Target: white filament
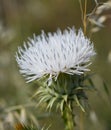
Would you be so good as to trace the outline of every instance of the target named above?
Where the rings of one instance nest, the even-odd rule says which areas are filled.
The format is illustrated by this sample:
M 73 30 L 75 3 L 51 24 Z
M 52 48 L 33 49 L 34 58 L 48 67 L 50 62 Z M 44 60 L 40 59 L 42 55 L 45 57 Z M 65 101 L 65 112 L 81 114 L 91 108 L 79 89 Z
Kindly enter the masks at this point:
M 36 79 L 38 79 L 45 75 L 49 75 L 49 79 L 51 79 L 53 77 L 57 78 L 57 77 L 61 72 L 73 75 L 75 74 L 79 75 L 85 72 L 90 70 L 86 68 L 92 63 L 90 61 L 91 57 L 95 55 L 95 51 L 94 50 L 93 45 L 90 41 L 90 40 L 85 37 L 81 29 L 80 29 L 77 34 L 74 28 L 70 28 L 68 29 L 63 31 L 63 34 L 58 28 L 57 32 L 53 33 L 54 34 L 50 33 L 49 32 L 47 36 L 42 30 L 42 34 L 38 36 L 34 36 L 34 38 L 29 40 L 26 44 L 24 42 L 24 46 L 23 50 L 20 46 L 18 49 L 18 53 L 16 55 L 16 60 L 20 68 L 20 73 L 24 75 L 26 78 L 27 82 L 30 82 Z

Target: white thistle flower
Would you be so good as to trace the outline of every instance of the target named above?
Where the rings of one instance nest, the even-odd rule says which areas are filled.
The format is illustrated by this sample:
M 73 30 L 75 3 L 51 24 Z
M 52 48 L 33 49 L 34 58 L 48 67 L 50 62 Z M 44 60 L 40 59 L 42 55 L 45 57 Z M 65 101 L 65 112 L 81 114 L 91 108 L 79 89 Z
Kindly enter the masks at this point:
M 81 29 L 80 29 L 77 34 L 74 28 L 70 28 L 68 29 L 63 31 L 63 33 L 62 34 L 61 30 L 57 30 L 57 32 L 53 33 L 54 34 L 50 33 L 49 32 L 47 36 L 42 30 L 42 34 L 39 36 L 34 36 L 34 38 L 29 40 L 26 45 L 24 42 L 24 47 L 23 49 L 19 47 L 18 49 L 18 53 L 16 55 L 16 60 L 20 68 L 20 73 L 24 75 L 26 78 L 27 82 L 30 82 L 36 79 L 38 79 L 46 75 L 49 75 L 49 79 L 47 80 L 53 79 L 51 78 L 55 77 L 55 80 L 59 74 L 60 73 L 65 73 L 73 75 L 75 74 L 79 75 L 85 73 L 83 72 L 88 71 L 90 70 L 86 68 L 92 63 L 90 61 L 91 57 L 95 55 L 95 51 L 94 50 L 93 45 L 90 41 L 90 40 L 85 37 Z

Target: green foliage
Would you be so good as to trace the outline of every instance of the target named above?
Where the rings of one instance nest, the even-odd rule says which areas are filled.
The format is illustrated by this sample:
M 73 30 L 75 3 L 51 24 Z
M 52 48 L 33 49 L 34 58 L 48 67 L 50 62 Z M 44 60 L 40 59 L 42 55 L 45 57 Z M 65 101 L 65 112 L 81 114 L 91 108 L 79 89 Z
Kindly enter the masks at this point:
M 61 113 L 64 109 L 64 106 L 67 104 L 69 104 L 69 108 L 71 108 L 71 105 L 76 105 L 80 107 L 83 112 L 85 112 L 84 106 L 82 106 L 81 101 L 86 102 L 87 98 L 86 93 L 85 95 L 85 90 L 91 90 L 95 88 L 93 83 L 89 76 L 80 75 L 82 76 L 75 75 L 72 75 L 62 74 L 58 77 L 57 81 L 53 81 L 51 85 L 51 86 L 46 85 L 48 84 L 43 84 L 45 85 L 39 87 L 37 91 L 34 95 L 33 97 L 37 96 L 38 98 L 39 104 L 43 103 L 47 104 L 47 109 L 51 110 L 51 109 L 54 105 L 56 108 L 61 110 Z M 89 86 L 85 85 L 84 82 L 85 80 L 89 80 Z M 89 87 L 90 86 L 92 87 Z

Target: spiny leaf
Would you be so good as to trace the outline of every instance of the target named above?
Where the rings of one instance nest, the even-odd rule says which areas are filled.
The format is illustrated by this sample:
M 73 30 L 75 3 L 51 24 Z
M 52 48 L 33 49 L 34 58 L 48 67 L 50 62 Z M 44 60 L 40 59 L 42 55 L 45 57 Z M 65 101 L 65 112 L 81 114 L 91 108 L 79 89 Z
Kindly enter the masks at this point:
M 63 98 L 65 102 L 67 102 L 68 96 L 69 95 L 63 95 L 62 98 Z
M 54 103 L 57 99 L 58 98 L 54 97 L 49 101 L 47 108 L 48 110 L 48 108 L 51 109 Z
M 80 103 L 77 96 L 75 95 L 74 94 L 74 98 L 77 104 L 81 109 L 84 113 L 85 111 L 83 107 Z
M 61 113 L 63 111 L 64 103 L 66 101 L 63 100 L 59 103 L 61 104 L 57 103 L 61 106 L 60 107 Z

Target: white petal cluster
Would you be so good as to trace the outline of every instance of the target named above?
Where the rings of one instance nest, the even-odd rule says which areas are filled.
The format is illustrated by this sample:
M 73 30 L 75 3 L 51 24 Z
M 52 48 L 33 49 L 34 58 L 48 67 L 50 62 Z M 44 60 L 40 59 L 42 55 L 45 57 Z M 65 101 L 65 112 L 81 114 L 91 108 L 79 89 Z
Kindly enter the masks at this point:
M 18 53 L 16 55 L 16 60 L 20 68 L 20 73 L 23 74 L 28 82 L 38 79 L 46 75 L 49 75 L 49 79 L 53 78 L 54 76 L 56 79 L 60 72 L 61 73 L 65 73 L 73 75 L 75 74 L 79 75 L 85 73 L 83 72 L 88 71 L 90 70 L 86 68 L 92 63 L 90 61 L 92 56 L 96 55 L 95 54 L 94 48 L 92 42 L 91 44 L 90 40 L 85 37 L 81 29 L 76 33 L 75 29 L 74 28 L 70 28 L 66 30 L 65 29 L 62 33 L 61 30 L 57 30 L 57 32 L 53 33 L 54 34 L 50 33 L 49 32 L 47 36 L 43 31 L 42 34 L 38 36 L 34 36 L 34 38 L 29 40 L 26 44 L 24 42 L 24 46 L 23 48 L 19 47 L 18 49 Z

